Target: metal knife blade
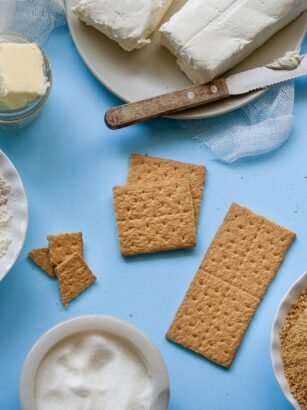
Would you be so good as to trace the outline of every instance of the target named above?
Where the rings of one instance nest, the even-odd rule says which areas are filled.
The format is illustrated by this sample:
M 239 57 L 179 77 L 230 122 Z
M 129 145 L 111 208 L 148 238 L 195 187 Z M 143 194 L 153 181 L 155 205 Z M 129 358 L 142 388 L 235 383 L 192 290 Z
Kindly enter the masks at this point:
M 292 70 L 278 70 L 265 67 L 260 67 L 232 75 L 226 78 L 226 82 L 230 95 L 238 95 L 243 94 L 259 89 L 265 88 L 272 85 L 289 80 L 302 76 L 307 74 L 307 55 L 302 57 L 301 62 L 297 68 Z

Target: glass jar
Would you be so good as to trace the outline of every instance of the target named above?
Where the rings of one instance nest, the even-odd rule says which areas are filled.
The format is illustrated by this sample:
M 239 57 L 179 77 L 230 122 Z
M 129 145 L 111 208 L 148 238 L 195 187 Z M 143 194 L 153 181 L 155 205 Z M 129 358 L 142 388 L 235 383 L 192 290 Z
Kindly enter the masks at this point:
M 22 128 L 28 125 L 34 121 L 43 108 L 47 100 L 51 90 L 52 84 L 52 74 L 51 67 L 47 58 L 47 57 L 41 48 L 38 46 L 43 55 L 44 65 L 43 70 L 48 83 L 49 84 L 44 95 L 40 96 L 29 102 L 23 107 L 13 110 L 0 110 L 0 129 L 9 130 Z M 15 33 L 0 33 L 0 43 L 6 42 L 7 43 L 33 43 L 33 41 L 19 34 Z

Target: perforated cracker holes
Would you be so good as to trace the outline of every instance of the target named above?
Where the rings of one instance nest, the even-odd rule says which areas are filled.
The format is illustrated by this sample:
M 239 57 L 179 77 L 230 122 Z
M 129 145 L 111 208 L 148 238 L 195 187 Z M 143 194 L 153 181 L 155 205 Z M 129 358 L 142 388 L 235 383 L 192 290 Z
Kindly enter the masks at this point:
M 114 200 L 121 254 L 125 256 L 191 247 L 196 245 L 196 234 L 193 205 L 189 182 L 183 179 L 183 180 L 141 185 L 134 184 L 113 188 Z

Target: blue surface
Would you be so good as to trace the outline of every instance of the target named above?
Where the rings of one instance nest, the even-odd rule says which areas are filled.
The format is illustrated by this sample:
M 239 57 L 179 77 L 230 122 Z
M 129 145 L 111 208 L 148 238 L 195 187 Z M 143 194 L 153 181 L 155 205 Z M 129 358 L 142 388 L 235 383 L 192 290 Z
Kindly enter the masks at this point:
M 295 126 L 289 141 L 276 152 L 230 165 L 225 165 L 215 160 L 205 148 L 200 149 L 175 121 L 162 119 L 115 132 L 108 130 L 103 123 L 104 111 L 119 102 L 90 73 L 79 56 L 65 28 L 60 28 L 52 35 L 45 47 L 53 67 L 54 87 L 45 110 L 33 125 L 20 132 L 0 134 L 0 146 L 13 162 L 22 176 L 29 202 L 29 229 L 24 249 L 16 265 L 0 285 L 0 410 L 19 409 L 18 395 L 19 375 L 24 360 L 33 343 L 48 329 L 61 321 L 83 314 L 96 313 L 113 315 L 129 321 L 144 331 L 160 349 L 168 366 L 171 384 L 170 410 L 235 409 L 291 409 L 273 375 L 270 358 L 270 331 L 274 314 L 283 295 L 295 280 L 307 267 L 307 231 L 306 227 L 307 209 L 307 127 L 306 122 L 307 78 L 296 81 Z M 230 370 L 225 370 L 198 356 L 165 340 L 164 335 L 214 235 L 232 201 L 238 202 L 297 232 L 297 239 L 259 308 Z M 198 246 L 193 250 L 172 252 L 123 259 L 119 252 L 112 202 L 112 186 L 126 183 L 129 154 L 133 152 L 143 153 L 207 165 L 208 170 L 207 179 L 198 232 Z M 60 302 L 56 281 L 51 280 L 26 258 L 27 252 L 34 247 L 45 246 L 47 233 L 82 230 L 85 237 L 85 255 L 89 265 L 98 277 L 98 282 L 76 300 L 65 311 Z

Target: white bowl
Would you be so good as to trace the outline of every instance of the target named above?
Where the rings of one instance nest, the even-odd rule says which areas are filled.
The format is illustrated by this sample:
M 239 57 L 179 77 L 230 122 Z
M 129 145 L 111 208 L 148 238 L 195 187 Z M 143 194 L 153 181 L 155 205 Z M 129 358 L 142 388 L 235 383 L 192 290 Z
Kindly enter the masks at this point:
M 283 298 L 281 303 L 276 313 L 273 324 L 272 328 L 271 339 L 271 357 L 273 369 L 278 382 L 283 392 L 289 401 L 295 409 L 300 410 L 300 406 L 296 399 L 291 394 L 288 382 L 284 374 L 283 364 L 280 352 L 281 343 L 280 340 L 280 332 L 283 327 L 285 319 L 290 309 L 293 304 L 307 287 L 307 272 L 305 272 L 291 287 Z
M 23 247 L 26 235 L 28 223 L 28 206 L 25 191 L 20 177 L 16 169 L 12 163 L 0 149 L 0 175 L 3 176 L 11 187 L 11 191 L 8 200 L 8 207 L 13 216 L 11 221 L 10 228 L 12 242 L 9 246 L 7 252 L 0 260 L 0 281 L 4 278 L 14 265 Z
M 167 368 L 159 351 L 146 335 L 139 330 L 126 322 L 110 316 L 91 315 L 78 317 L 61 323 L 46 332 L 36 343 L 31 350 L 26 359 L 21 373 L 20 388 L 20 396 L 21 406 L 23 410 L 35 410 L 36 406 L 34 394 L 34 385 L 36 372 L 43 358 L 52 347 L 59 342 L 70 335 L 90 330 L 103 331 L 111 333 L 126 340 L 138 351 L 149 371 L 152 377 L 154 396 L 152 410 L 166 410 L 168 406 L 170 392 Z

